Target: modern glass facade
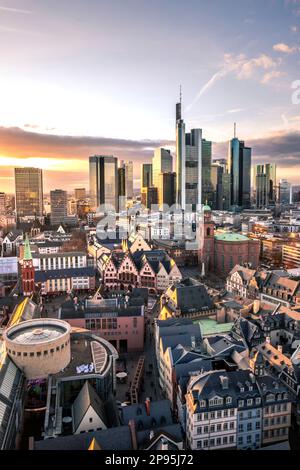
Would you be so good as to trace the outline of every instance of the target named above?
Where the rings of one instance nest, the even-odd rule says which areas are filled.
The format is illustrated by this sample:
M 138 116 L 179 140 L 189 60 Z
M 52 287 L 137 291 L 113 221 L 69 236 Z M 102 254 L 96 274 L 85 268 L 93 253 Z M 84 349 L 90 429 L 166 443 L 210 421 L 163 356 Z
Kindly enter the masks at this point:
M 167 173 L 172 172 L 173 163 L 173 159 L 170 151 L 163 148 L 157 148 L 154 152 L 154 156 L 152 162 L 153 185 L 155 187 L 159 188 L 160 180 L 160 174 L 163 173 Z
M 63 190 L 54 190 L 50 192 L 51 214 L 51 224 L 56 225 L 64 222 L 67 217 L 68 214 L 67 209 L 67 192 Z
M 153 183 L 152 172 L 152 164 L 142 164 L 141 169 L 141 188 L 150 187 L 151 187 Z
M 91 206 L 92 210 L 96 210 L 99 205 L 106 204 L 111 204 L 118 212 L 118 173 L 117 158 L 110 156 L 101 156 L 96 155 L 89 158 L 90 195 Z
M 43 178 L 41 169 L 33 168 L 15 168 L 15 197 L 17 218 L 34 216 L 41 217 L 43 214 Z
M 234 137 L 229 143 L 228 160 L 229 168 L 229 172 L 231 176 L 231 198 L 230 205 L 233 207 L 237 207 L 246 208 L 250 207 L 251 179 L 251 148 L 245 146 L 244 142 Z

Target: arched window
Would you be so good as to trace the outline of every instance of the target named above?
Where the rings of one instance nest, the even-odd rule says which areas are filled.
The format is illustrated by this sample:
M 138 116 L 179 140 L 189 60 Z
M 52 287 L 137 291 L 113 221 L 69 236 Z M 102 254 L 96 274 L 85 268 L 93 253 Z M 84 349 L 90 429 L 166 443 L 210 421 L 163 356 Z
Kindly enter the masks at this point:
M 211 229 L 209 226 L 207 229 L 207 236 L 209 237 L 211 234 Z

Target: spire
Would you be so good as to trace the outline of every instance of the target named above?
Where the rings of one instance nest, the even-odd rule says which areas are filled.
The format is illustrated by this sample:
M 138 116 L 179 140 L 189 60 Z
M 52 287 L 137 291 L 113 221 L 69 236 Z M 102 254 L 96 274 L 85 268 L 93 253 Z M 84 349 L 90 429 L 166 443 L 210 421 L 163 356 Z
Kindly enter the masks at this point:
M 24 246 L 24 251 L 23 260 L 27 261 L 32 260 L 32 256 L 28 236 L 26 233 L 26 236 Z
M 236 138 L 236 127 L 237 125 L 235 121 L 234 126 L 234 138 Z
M 179 100 L 181 106 L 182 103 L 182 87 L 180 83 L 180 102 Z
M 99 444 L 95 438 L 93 438 L 88 448 L 89 451 L 100 450 L 101 450 L 101 448 Z

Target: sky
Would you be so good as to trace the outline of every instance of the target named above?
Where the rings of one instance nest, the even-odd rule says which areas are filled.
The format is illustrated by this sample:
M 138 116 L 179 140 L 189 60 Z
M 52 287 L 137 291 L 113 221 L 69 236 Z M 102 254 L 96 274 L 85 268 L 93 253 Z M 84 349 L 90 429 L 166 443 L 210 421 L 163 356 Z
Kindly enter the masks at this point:
M 279 168 L 279 177 L 287 178 L 294 184 L 300 184 L 300 104 L 292 104 L 293 82 L 300 80 L 300 0 L 139 0 L 0 0 L 0 191 L 14 192 L 13 167 L 18 166 L 35 166 L 44 169 L 44 186 L 46 191 L 56 188 L 70 190 L 81 186 L 88 187 L 88 156 L 94 154 L 112 154 L 121 159 L 134 161 L 134 178 L 137 186 L 140 175 L 140 163 L 150 161 L 155 147 L 162 146 L 174 149 L 175 129 L 175 105 L 178 100 L 180 83 L 182 87 L 183 114 L 187 128 L 202 127 L 204 137 L 213 141 L 213 158 L 227 157 L 228 141 L 233 135 L 233 122 L 237 122 L 237 136 L 253 148 L 253 163 L 276 162 Z

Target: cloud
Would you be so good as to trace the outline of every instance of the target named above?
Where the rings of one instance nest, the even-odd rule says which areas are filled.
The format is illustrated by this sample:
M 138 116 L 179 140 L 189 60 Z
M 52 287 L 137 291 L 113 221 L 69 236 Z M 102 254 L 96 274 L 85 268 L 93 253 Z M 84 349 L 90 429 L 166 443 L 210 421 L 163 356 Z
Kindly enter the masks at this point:
M 9 12 L 11 13 L 28 14 L 33 13 L 29 10 L 22 9 L 9 7 L 4 6 L 0 6 L 0 10 L 3 11 Z
M 273 45 L 273 50 L 277 52 L 281 52 L 287 54 L 291 54 L 298 50 L 298 48 L 294 46 L 292 47 L 284 43 L 280 43 Z
M 174 141 L 164 140 L 129 140 L 113 138 L 82 136 L 57 135 L 28 131 L 15 127 L 8 128 L 0 126 L 0 163 L 1 173 L 4 168 L 25 165 L 39 166 L 46 170 L 45 175 L 50 174 L 50 179 L 45 183 L 51 185 L 53 180 L 51 180 L 53 174 L 57 173 L 54 182 L 61 180 L 64 187 L 73 187 L 78 178 L 85 182 L 88 174 L 88 156 L 96 154 L 106 154 L 113 155 L 121 159 L 134 161 L 134 177 L 140 177 L 140 163 L 149 162 L 153 155 L 153 150 L 159 146 L 169 147 L 174 145 Z M 66 181 L 66 171 L 69 175 Z
M 298 31 L 298 27 L 296 25 L 292 25 L 290 28 L 291 32 L 296 33 Z
M 262 84 L 269 84 L 269 82 L 276 78 L 287 75 L 286 74 L 286 73 L 275 70 L 272 71 L 267 73 L 263 76 L 263 77 L 261 81 Z
M 260 72 L 277 68 L 281 63 L 281 59 L 274 59 L 266 54 L 262 54 L 257 57 L 249 58 L 243 54 L 236 55 L 228 53 L 224 55 L 224 62 L 222 68 L 211 77 L 206 84 L 204 84 L 197 94 L 192 102 L 186 107 L 186 111 L 189 111 L 198 101 L 202 96 L 218 82 L 232 73 L 237 80 L 244 80 L 253 78 L 259 81 L 263 80 Z M 275 78 L 274 74 L 271 78 Z M 268 80 L 267 76 L 266 80 Z

